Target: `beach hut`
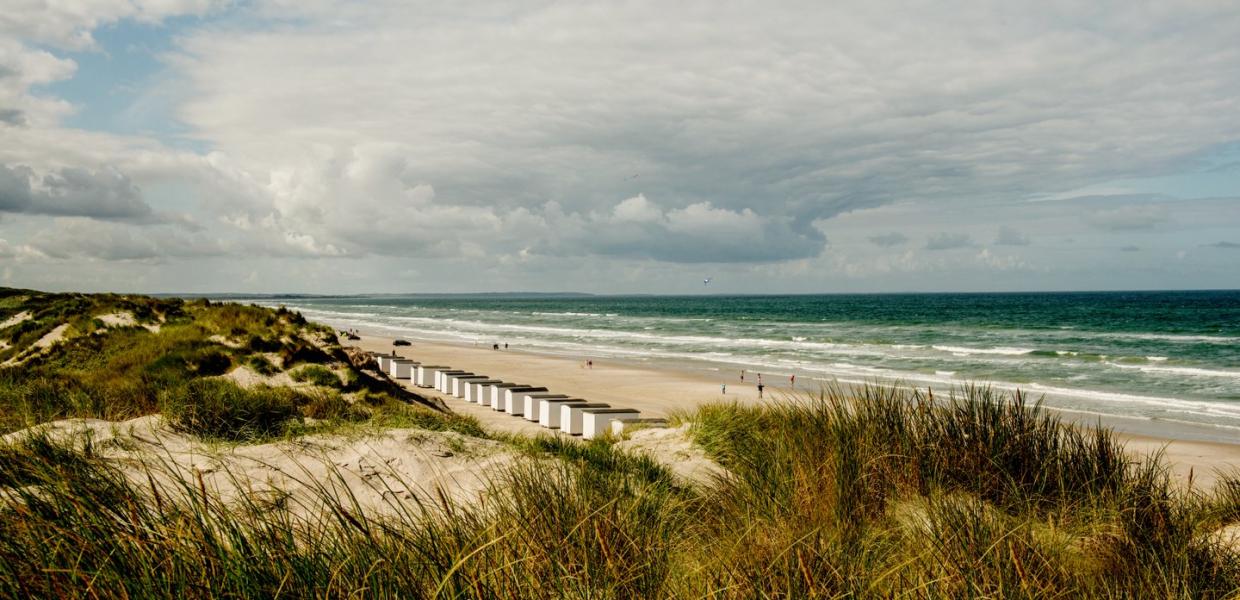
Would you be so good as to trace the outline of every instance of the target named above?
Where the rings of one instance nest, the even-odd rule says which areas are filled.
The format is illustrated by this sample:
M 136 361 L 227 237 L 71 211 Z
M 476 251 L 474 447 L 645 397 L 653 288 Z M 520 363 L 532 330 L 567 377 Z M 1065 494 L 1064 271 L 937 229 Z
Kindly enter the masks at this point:
M 400 358 L 395 358 L 388 361 L 389 365 L 388 375 L 396 379 L 410 379 L 413 366 L 418 364 L 411 360 Z
M 455 379 L 453 384 L 452 395 L 464 399 L 466 395 L 468 388 L 473 382 L 490 379 L 484 375 L 471 375 L 469 376 L 462 376 Z
M 569 396 L 562 394 L 540 393 L 528 393 L 523 395 L 523 407 L 522 416 L 527 420 L 537 422 L 539 418 L 541 406 L 540 401 L 544 399 L 559 399 L 568 398 Z
M 560 430 L 571 435 L 582 435 L 582 411 L 590 409 L 605 409 L 610 408 L 610 405 L 603 403 L 592 403 L 578 404 L 574 403 L 561 406 L 560 421 Z
M 539 417 L 538 421 L 541 426 L 547 428 L 554 428 L 558 429 L 560 426 L 560 410 L 563 405 L 574 404 L 587 405 L 588 401 L 578 398 L 547 398 L 539 400 Z
M 466 372 L 464 373 L 454 374 L 449 376 L 444 392 L 449 395 L 458 396 L 461 381 L 465 378 L 474 376 L 474 374 L 470 372 Z
M 470 381 L 466 387 L 464 398 L 466 402 L 477 403 L 481 403 L 481 400 L 489 389 L 489 385 L 502 382 L 494 379 L 486 379 L 479 381 Z
M 583 408 L 581 412 L 582 423 L 581 432 L 583 439 L 593 439 L 601 436 L 610 431 L 610 424 L 612 420 L 624 418 L 633 419 L 640 417 L 640 411 L 634 409 L 620 408 Z
M 435 377 L 435 373 L 442 370 L 450 369 L 450 367 L 438 365 L 418 365 L 416 375 L 415 384 L 419 387 L 427 388 L 432 387 Z
M 525 393 L 532 392 L 544 392 L 549 391 L 544 387 L 533 387 L 528 386 L 520 388 L 509 388 L 504 391 L 506 395 L 504 411 L 511 416 L 522 416 L 524 405 L 522 398 Z
M 482 404 L 489 404 L 494 405 L 502 399 L 503 390 L 510 388 L 520 388 L 527 387 L 525 383 L 491 383 L 491 394 L 489 398 L 482 399 Z
M 390 361 L 395 357 L 388 355 L 381 355 L 376 357 L 376 361 L 379 367 L 379 370 L 385 373 L 389 372 L 390 366 Z
M 620 436 L 627 430 L 646 428 L 668 428 L 668 421 L 663 418 L 622 418 L 620 419 L 615 419 L 610 422 L 612 434 L 616 436 Z
M 439 371 L 436 376 L 435 389 L 442 393 L 447 393 L 449 382 L 449 378 L 453 376 L 467 373 L 466 371 L 460 370 L 447 370 L 443 371 Z

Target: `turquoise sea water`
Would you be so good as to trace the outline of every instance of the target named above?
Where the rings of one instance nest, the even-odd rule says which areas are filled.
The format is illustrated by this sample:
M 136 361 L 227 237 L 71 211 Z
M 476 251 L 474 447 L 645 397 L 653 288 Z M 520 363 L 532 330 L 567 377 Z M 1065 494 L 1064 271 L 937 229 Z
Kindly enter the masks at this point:
M 575 357 L 614 358 L 656 362 L 694 362 L 720 370 L 720 377 L 733 381 L 741 368 L 766 374 L 768 382 L 795 373 L 799 383 L 819 379 L 851 382 L 894 381 L 942 389 L 968 382 L 987 382 L 999 387 L 1024 389 L 1052 406 L 1102 414 L 1209 425 L 1240 434 L 1240 291 L 1175 292 L 766 296 L 516 297 L 383 296 L 294 298 L 259 301 L 301 309 L 310 319 L 408 338 L 481 343 L 507 343 L 517 348 Z

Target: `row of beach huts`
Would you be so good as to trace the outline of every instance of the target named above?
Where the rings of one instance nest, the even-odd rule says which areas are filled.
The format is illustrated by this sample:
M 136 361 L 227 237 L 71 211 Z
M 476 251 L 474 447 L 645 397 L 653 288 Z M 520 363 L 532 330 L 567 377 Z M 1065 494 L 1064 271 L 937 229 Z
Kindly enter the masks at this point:
M 408 358 L 371 352 L 380 370 L 397 380 L 409 381 L 417 387 L 432 389 L 465 401 L 489 407 L 493 410 L 538 423 L 542 427 L 591 440 L 608 432 L 618 436 L 627 428 L 640 427 L 666 427 L 666 419 L 642 418 L 639 410 L 617 407 L 551 392 L 545 387 L 507 382 L 484 375 L 439 365 L 425 365 Z

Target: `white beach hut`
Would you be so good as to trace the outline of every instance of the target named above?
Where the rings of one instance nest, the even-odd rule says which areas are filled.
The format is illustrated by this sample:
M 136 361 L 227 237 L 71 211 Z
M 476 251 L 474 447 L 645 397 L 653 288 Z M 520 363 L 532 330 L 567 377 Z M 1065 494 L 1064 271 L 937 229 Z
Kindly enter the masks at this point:
M 395 379 L 410 379 L 413 366 L 417 364 L 412 360 L 400 358 L 395 358 L 388 361 L 389 367 L 388 374 Z
M 504 391 L 509 388 L 522 387 L 528 387 L 528 384 L 516 383 L 501 383 L 490 386 L 490 397 L 489 401 L 483 401 L 483 404 L 487 404 L 493 407 L 500 405 L 506 397 Z
M 465 372 L 463 373 L 456 373 L 449 376 L 444 392 L 446 394 L 455 396 L 458 395 L 459 386 L 462 379 L 474 376 L 473 372 Z
M 439 371 L 436 376 L 435 389 L 442 393 L 446 393 L 449 388 L 451 377 L 467 373 L 466 371 L 460 370 L 446 370 L 444 371 Z
M 581 410 L 582 424 L 581 432 L 583 439 L 593 439 L 601 436 L 610 431 L 610 425 L 611 421 L 624 418 L 635 419 L 640 417 L 640 411 L 634 409 L 620 408 L 585 408 Z
M 576 404 L 585 405 L 589 404 L 586 400 L 578 398 L 547 398 L 539 401 L 539 423 L 542 427 L 559 429 L 560 425 L 561 407 L 570 404 Z
M 582 411 L 590 409 L 603 409 L 610 408 L 610 405 L 603 403 L 593 403 L 575 404 L 566 404 L 561 406 L 560 423 L 560 430 L 571 435 L 582 435 Z
M 511 416 L 519 416 L 523 415 L 524 403 L 522 399 L 525 393 L 534 392 L 547 392 L 547 387 L 533 387 L 527 386 L 523 388 L 508 388 L 504 393 L 506 394 L 504 411 Z
M 416 375 L 415 384 L 419 387 L 427 388 L 433 385 L 435 372 L 448 369 L 451 367 L 436 365 L 418 365 Z
M 478 381 L 470 381 L 466 387 L 464 398 L 466 402 L 476 403 L 480 403 L 482 398 L 487 397 L 487 393 L 491 384 L 503 382 L 493 379 L 487 379 Z
M 469 387 L 473 382 L 490 379 L 484 375 L 470 375 L 456 378 L 453 385 L 452 395 L 463 399 L 465 398 Z
M 523 395 L 523 407 L 522 416 L 527 420 L 537 422 L 539 418 L 541 406 L 540 401 L 544 399 L 562 399 L 570 397 L 564 394 L 540 393 L 528 393 Z

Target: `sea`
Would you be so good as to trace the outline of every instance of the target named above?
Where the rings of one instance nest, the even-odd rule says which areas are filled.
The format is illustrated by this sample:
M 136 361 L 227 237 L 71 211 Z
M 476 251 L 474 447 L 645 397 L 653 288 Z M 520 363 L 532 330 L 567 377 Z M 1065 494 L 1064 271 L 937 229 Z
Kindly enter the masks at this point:
M 619 359 L 664 366 L 681 365 L 717 374 L 722 382 L 736 382 L 742 369 L 752 378 L 761 372 L 768 384 L 782 385 L 793 374 L 802 390 L 824 382 L 899 384 L 931 389 L 941 395 L 971 384 L 1024 392 L 1029 400 L 1073 412 L 1209 428 L 1210 438 L 1240 441 L 1240 291 L 1145 291 L 1137 292 L 794 295 L 750 296 L 408 295 L 261 298 L 255 303 L 293 307 L 315 321 L 398 337 L 481 345 L 508 344 L 510 348 L 581 359 Z

